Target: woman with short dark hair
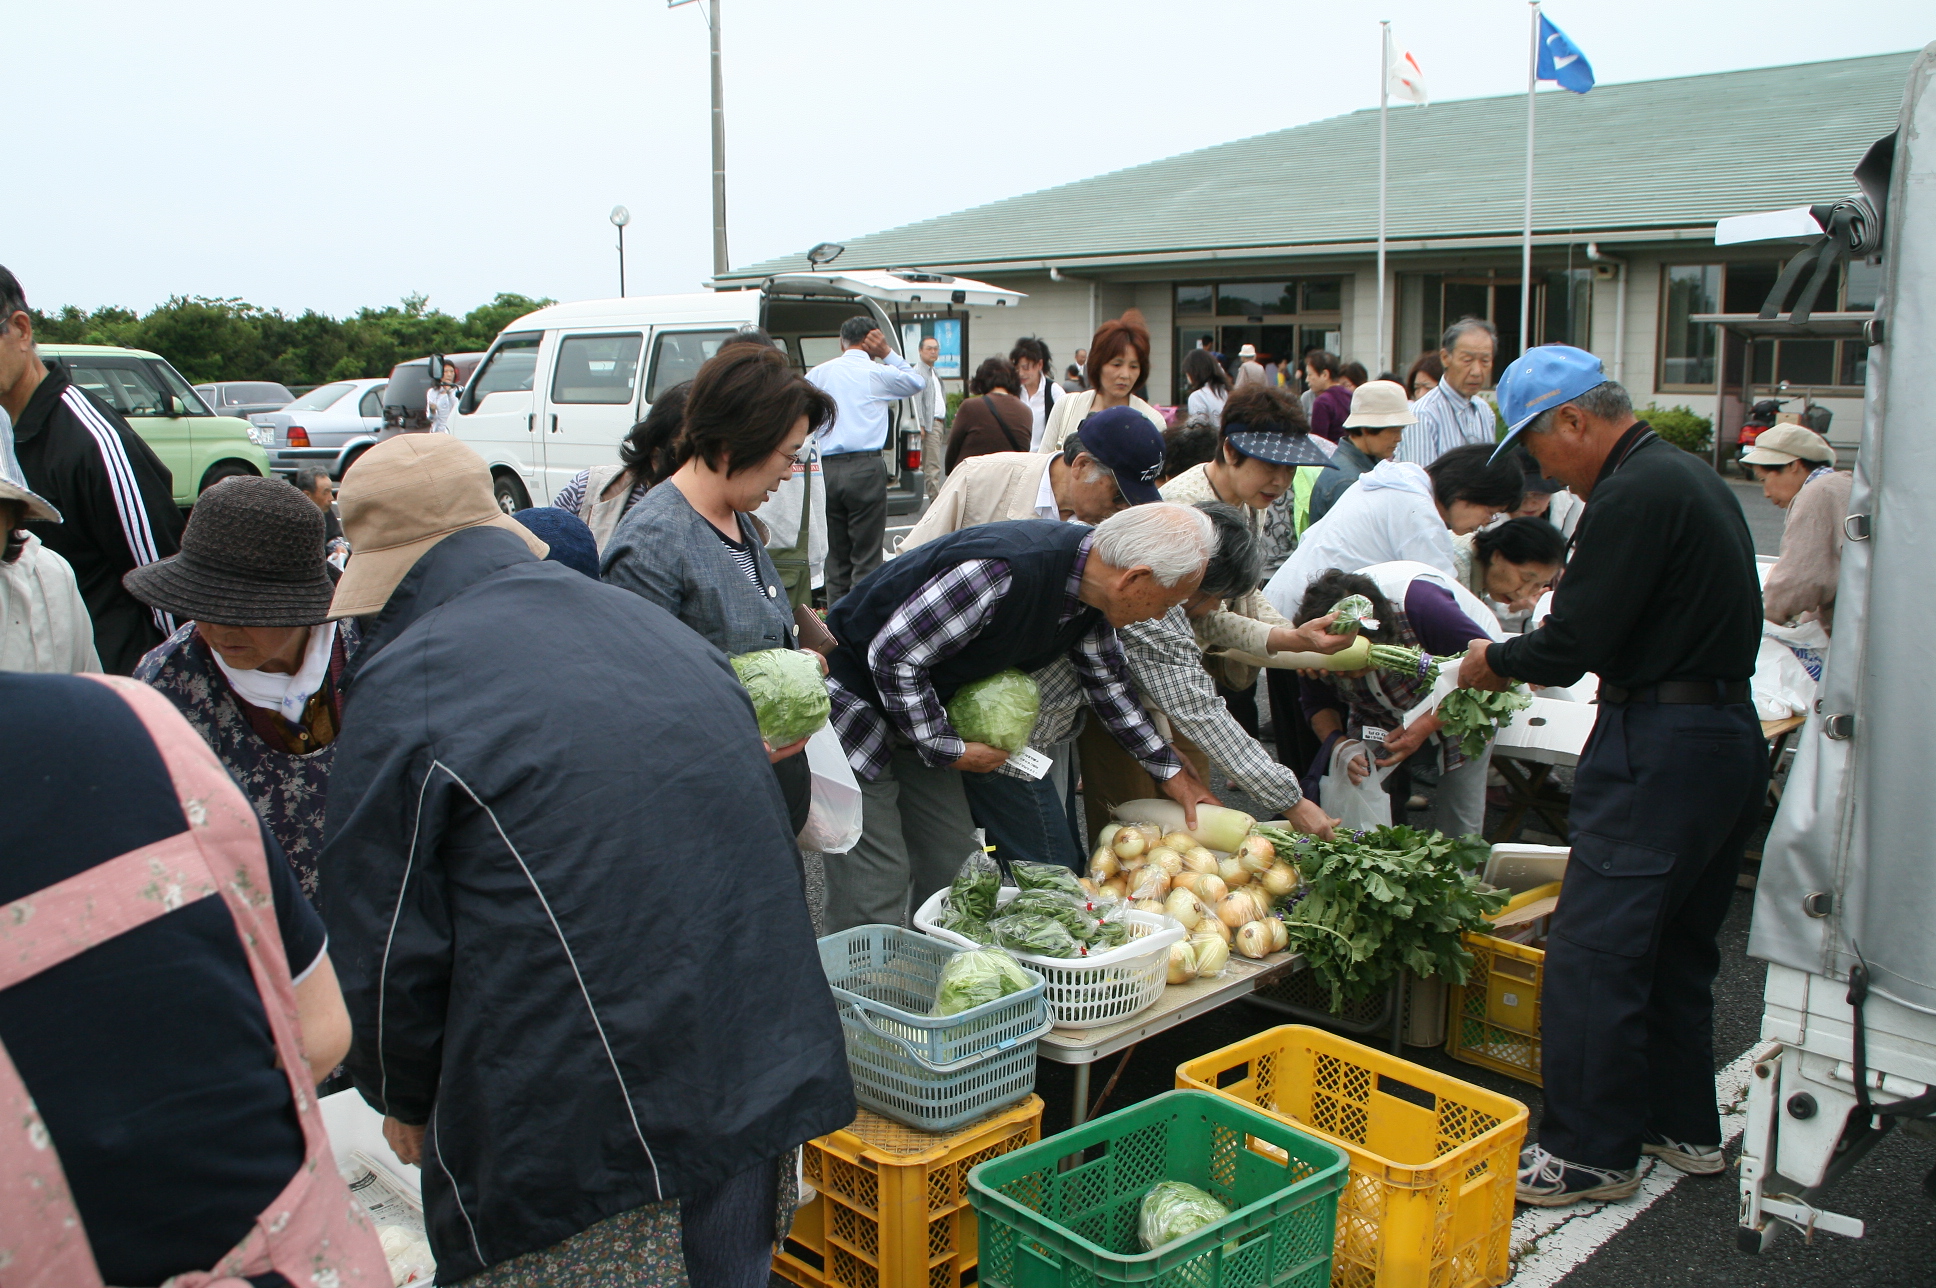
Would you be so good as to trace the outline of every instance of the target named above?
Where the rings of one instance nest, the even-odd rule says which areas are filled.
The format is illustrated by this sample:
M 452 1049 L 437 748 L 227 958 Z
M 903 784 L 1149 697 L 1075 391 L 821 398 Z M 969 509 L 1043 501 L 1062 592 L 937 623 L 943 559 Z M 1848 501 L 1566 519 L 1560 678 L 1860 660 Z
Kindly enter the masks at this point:
M 1444 374 L 1444 367 L 1437 350 L 1429 350 L 1420 354 L 1408 368 L 1405 381 L 1411 401 L 1415 402 L 1437 387 Z
M 1533 607 L 1542 592 L 1557 578 L 1565 563 L 1565 541 L 1556 528 L 1543 517 L 1518 517 L 1454 538 L 1455 571 L 1461 585 L 1496 609 L 1520 615 Z
M 792 369 L 778 349 L 751 343 L 733 343 L 705 362 L 691 383 L 683 423 L 672 449 L 676 468 L 661 486 L 651 488 L 619 525 L 603 555 L 603 579 L 660 605 L 728 655 L 796 646 L 792 607 L 753 513 L 790 475 L 809 434 L 831 421 L 836 411 L 831 398 Z M 810 786 L 800 744 L 768 750 L 797 832 L 805 822 Z
M 1133 309 L 1120 318 L 1108 320 L 1098 328 L 1088 348 L 1085 373 L 1090 388 L 1059 400 L 1039 440 L 1033 444 L 1033 450 L 1048 453 L 1060 451 L 1065 441 L 1090 414 L 1119 406 L 1130 406 L 1144 414 L 1160 433 L 1167 426 L 1162 415 L 1140 396 L 1150 373 L 1150 336 L 1139 312 Z
M 1031 418 L 1030 436 L 1032 443 L 1040 437 L 1062 396 L 1051 374 L 1052 357 L 1046 343 L 1034 336 L 1023 336 L 1016 341 L 1006 359 L 1019 378 L 1016 392 L 1030 412 Z
M 980 364 L 969 383 L 968 396 L 957 409 L 945 454 L 945 471 L 951 474 L 962 459 L 1003 452 L 1028 452 L 1032 436 L 1030 407 L 1020 398 L 1022 382 L 1010 362 L 1000 357 L 989 357 Z

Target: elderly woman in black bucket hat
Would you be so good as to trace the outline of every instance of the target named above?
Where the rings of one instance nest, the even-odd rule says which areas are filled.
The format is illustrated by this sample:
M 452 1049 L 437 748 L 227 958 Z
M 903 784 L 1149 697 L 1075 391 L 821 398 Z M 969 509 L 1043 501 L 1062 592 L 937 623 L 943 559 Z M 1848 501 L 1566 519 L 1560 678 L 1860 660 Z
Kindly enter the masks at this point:
M 310 898 L 316 895 L 327 783 L 342 710 L 341 676 L 358 640 L 353 622 L 327 622 L 334 585 L 327 569 L 324 516 L 306 496 L 279 478 L 238 477 L 222 481 L 201 494 L 183 534 L 180 554 L 130 571 L 122 580 L 136 599 L 189 620 L 143 658 L 133 675 L 168 696 L 227 767 L 277 840 Z

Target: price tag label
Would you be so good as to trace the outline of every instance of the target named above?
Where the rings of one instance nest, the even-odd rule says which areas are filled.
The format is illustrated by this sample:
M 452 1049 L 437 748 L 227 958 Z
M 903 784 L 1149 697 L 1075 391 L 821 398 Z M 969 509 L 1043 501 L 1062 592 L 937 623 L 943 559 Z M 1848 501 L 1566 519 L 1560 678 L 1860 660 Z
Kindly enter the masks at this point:
M 1361 731 L 1360 740 L 1368 744 L 1377 744 L 1382 745 L 1386 743 L 1388 736 L 1387 731 L 1377 727 L 1367 726 Z
M 1019 752 L 1012 754 L 1005 763 L 1033 780 L 1040 780 L 1053 766 L 1051 758 L 1033 748 L 1025 747 Z

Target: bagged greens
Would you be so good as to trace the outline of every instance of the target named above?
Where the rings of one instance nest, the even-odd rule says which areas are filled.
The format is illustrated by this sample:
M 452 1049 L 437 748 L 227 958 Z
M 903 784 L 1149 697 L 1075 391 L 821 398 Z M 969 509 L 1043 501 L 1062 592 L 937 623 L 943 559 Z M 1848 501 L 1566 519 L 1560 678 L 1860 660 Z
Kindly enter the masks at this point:
M 1031 677 L 1015 668 L 970 683 L 957 690 L 945 707 L 949 721 L 959 735 L 967 741 L 980 742 L 1012 754 L 1026 747 L 1037 718 L 1039 707 L 1039 689 Z
M 937 996 L 932 1015 L 942 1017 L 958 1014 L 1008 995 L 1026 990 L 1034 985 L 1026 971 L 1014 957 L 999 948 L 984 947 L 957 953 L 944 964 L 938 981 Z
M 1014 877 L 1016 886 L 1022 891 L 1041 890 L 1056 891 L 1079 899 L 1086 898 L 1075 873 L 1062 865 L 1038 863 L 1017 860 L 1010 863 L 1010 870 Z
M 789 746 L 810 736 L 826 724 L 830 714 L 830 701 L 819 665 L 812 655 L 798 650 L 778 648 L 740 654 L 730 658 L 737 676 L 751 697 L 762 736 L 774 749 Z
M 946 904 L 948 911 L 982 922 L 989 920 L 995 913 L 1000 883 L 1000 872 L 993 859 L 984 851 L 973 853 L 965 862 L 951 885 Z
M 988 927 L 996 942 L 1006 948 L 1048 957 L 1069 958 L 1081 955 L 1082 944 L 1060 919 L 1044 913 L 1024 911 L 1004 914 L 990 922 Z
M 1340 635 L 1355 634 L 1359 629 L 1361 622 L 1367 629 L 1376 630 L 1379 626 L 1378 620 L 1371 617 L 1373 605 L 1367 597 L 1360 595 L 1350 595 L 1339 601 L 1332 607 L 1338 616 L 1330 628 L 1331 633 Z
M 1039 914 L 1050 917 L 1061 923 L 1079 943 L 1086 944 L 1095 938 L 1097 931 L 1097 918 L 1089 911 L 1086 897 L 1072 898 L 1055 891 L 1037 889 L 1023 891 L 1002 908 L 1003 917 L 1027 913 Z
M 1166 1180 L 1157 1183 L 1145 1194 L 1139 1210 L 1138 1237 L 1143 1250 L 1153 1250 L 1229 1215 L 1229 1209 L 1208 1192 L 1186 1182 Z

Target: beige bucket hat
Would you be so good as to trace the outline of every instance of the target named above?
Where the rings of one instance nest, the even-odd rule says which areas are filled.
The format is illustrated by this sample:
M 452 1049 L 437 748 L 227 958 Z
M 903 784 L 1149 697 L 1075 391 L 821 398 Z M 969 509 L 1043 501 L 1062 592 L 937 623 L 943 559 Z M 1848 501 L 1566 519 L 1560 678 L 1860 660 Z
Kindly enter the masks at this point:
M 1404 386 L 1394 381 L 1375 380 L 1353 389 L 1350 412 L 1343 423 L 1344 428 L 1387 428 L 1409 426 L 1417 422 Z
M 353 552 L 328 610 L 331 620 L 377 613 L 420 557 L 445 536 L 469 527 L 498 526 L 518 536 L 541 559 L 550 547 L 499 508 L 488 465 L 472 448 L 447 434 L 414 433 L 397 436 L 365 452 L 346 474 L 337 496 L 342 525 Z

